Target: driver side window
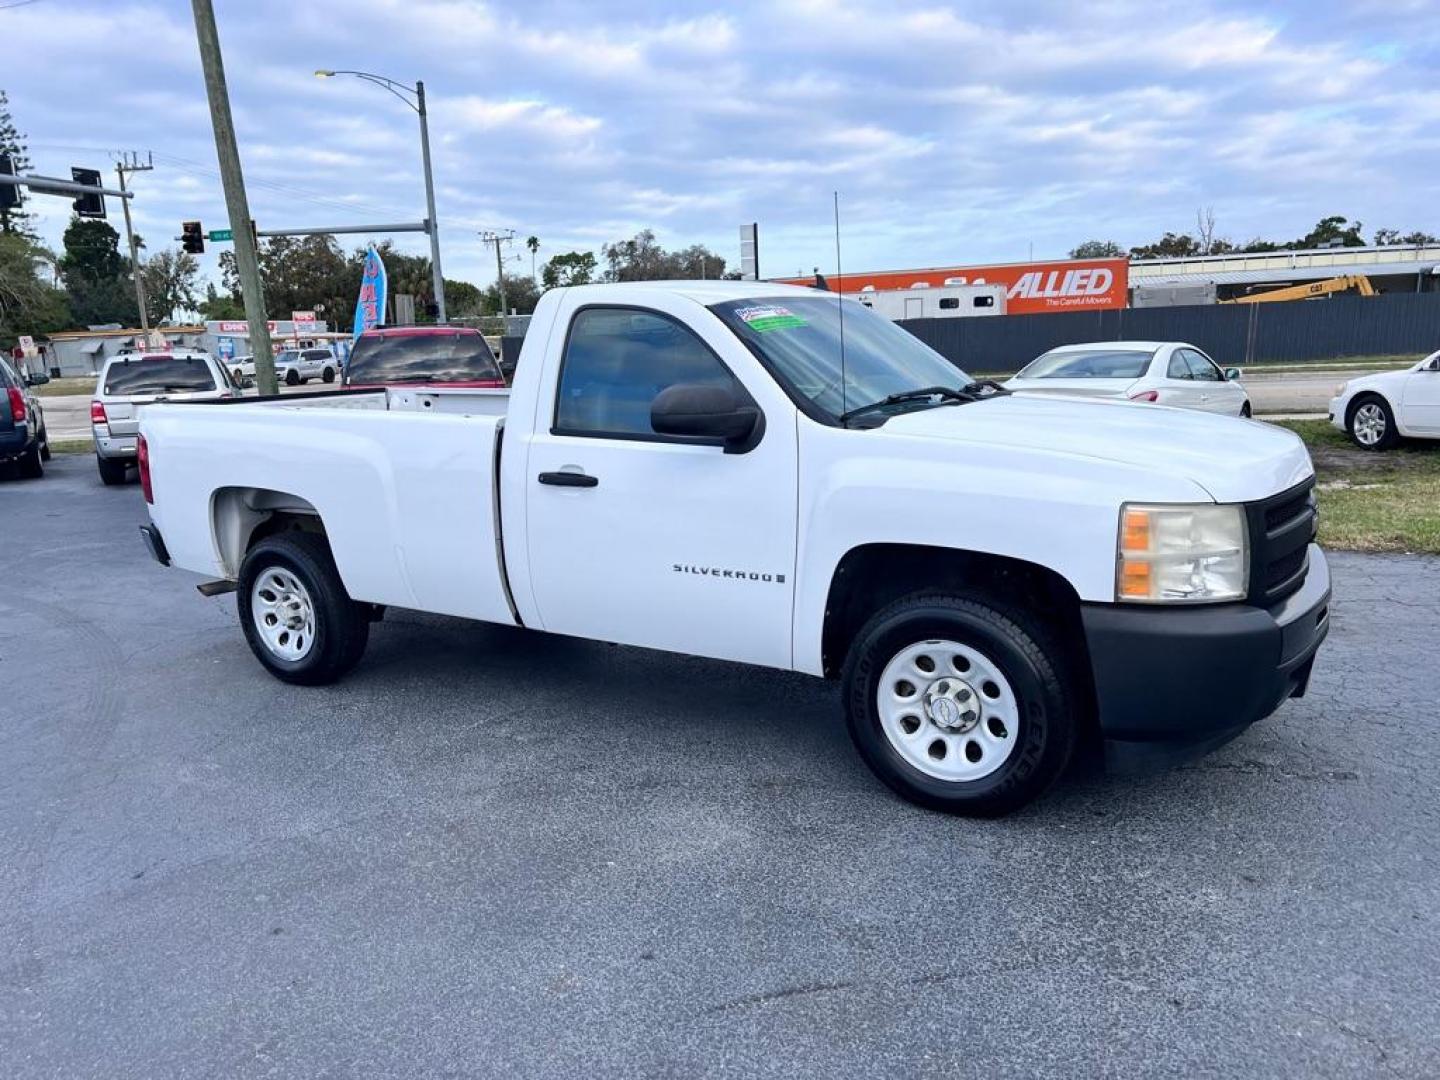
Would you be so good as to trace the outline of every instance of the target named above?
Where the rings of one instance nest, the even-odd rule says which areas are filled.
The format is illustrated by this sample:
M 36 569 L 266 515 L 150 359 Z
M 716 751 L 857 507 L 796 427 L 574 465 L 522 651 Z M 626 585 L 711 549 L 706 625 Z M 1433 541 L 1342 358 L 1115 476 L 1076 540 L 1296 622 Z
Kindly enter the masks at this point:
M 1204 356 L 1193 350 L 1183 350 L 1192 378 L 1198 381 L 1217 382 L 1225 381 L 1223 374 L 1215 364 Z
M 638 438 L 657 441 L 690 441 L 657 434 L 650 424 L 650 409 L 656 396 L 671 385 L 683 383 L 729 387 L 739 399 L 749 398 L 745 390 L 714 353 L 693 332 L 675 320 L 658 312 L 631 308 L 592 307 L 578 311 L 571 325 L 562 361 L 552 433 L 560 434 Z

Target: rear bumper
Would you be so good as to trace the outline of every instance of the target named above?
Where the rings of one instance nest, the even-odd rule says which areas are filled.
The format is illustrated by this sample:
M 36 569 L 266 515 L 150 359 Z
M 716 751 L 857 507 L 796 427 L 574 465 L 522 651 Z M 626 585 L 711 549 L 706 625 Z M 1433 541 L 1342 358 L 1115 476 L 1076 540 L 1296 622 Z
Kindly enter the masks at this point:
M 1082 615 L 1092 664 L 1107 766 L 1125 771 L 1166 765 L 1208 752 L 1275 711 L 1287 698 L 1302 696 L 1307 689 L 1314 658 L 1329 629 L 1330 576 L 1324 554 L 1312 544 L 1308 574 L 1299 590 L 1271 609 L 1241 604 L 1170 609 L 1136 608 L 1113 604 L 1083 604 Z
M 113 459 L 119 458 L 132 459 L 137 458 L 137 444 L 138 436 L 134 435 L 122 436 L 102 436 L 97 434 L 94 438 L 97 455 L 102 458 Z
M 32 446 L 33 442 L 28 425 L 17 425 L 14 430 L 0 434 L 0 461 L 7 461 L 20 456 L 27 452 Z

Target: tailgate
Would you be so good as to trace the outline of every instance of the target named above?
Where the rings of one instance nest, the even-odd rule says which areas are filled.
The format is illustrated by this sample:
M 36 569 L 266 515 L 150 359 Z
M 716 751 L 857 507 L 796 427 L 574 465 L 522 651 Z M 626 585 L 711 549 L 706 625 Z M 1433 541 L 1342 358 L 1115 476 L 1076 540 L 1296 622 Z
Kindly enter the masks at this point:
M 142 407 L 148 404 L 160 402 L 179 402 L 212 400 L 225 396 L 223 391 L 207 391 L 198 393 L 162 395 L 109 400 L 103 400 L 111 435 L 121 437 L 137 435 L 139 431 L 139 414 Z

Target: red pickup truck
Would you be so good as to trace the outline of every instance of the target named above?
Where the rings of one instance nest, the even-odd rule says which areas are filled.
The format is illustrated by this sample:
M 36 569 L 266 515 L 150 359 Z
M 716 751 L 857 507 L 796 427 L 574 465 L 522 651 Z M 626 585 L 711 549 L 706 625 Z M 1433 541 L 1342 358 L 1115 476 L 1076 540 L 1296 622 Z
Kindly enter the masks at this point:
M 436 383 L 454 387 L 503 388 L 505 383 L 495 356 L 482 334 L 474 328 L 445 326 L 378 327 L 364 332 L 355 343 L 345 368 L 343 384 L 347 386 L 397 386 Z

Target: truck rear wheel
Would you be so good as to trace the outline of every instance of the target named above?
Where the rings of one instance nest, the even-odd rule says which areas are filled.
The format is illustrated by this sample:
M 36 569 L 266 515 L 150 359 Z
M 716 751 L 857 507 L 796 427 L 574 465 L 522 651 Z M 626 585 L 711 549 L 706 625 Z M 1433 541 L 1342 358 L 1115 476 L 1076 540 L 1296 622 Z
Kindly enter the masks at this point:
M 843 673 L 848 730 L 864 760 L 880 779 L 906 799 L 935 810 L 974 816 L 995 816 L 1017 809 L 1041 795 L 1065 771 L 1076 740 L 1078 717 L 1072 691 L 1066 683 L 1063 652 L 1039 622 L 986 596 L 978 595 L 917 595 L 898 601 L 876 614 L 856 636 Z
M 97 456 L 97 463 L 98 471 L 104 485 L 111 486 L 123 484 L 126 479 L 127 462 L 123 459 L 110 459 Z
M 325 538 L 314 533 L 290 532 L 263 539 L 245 557 L 238 580 L 237 605 L 244 636 L 257 658 L 277 679 L 301 685 L 321 685 L 337 681 L 359 661 L 368 642 L 370 606 L 351 599 L 343 586 Z

